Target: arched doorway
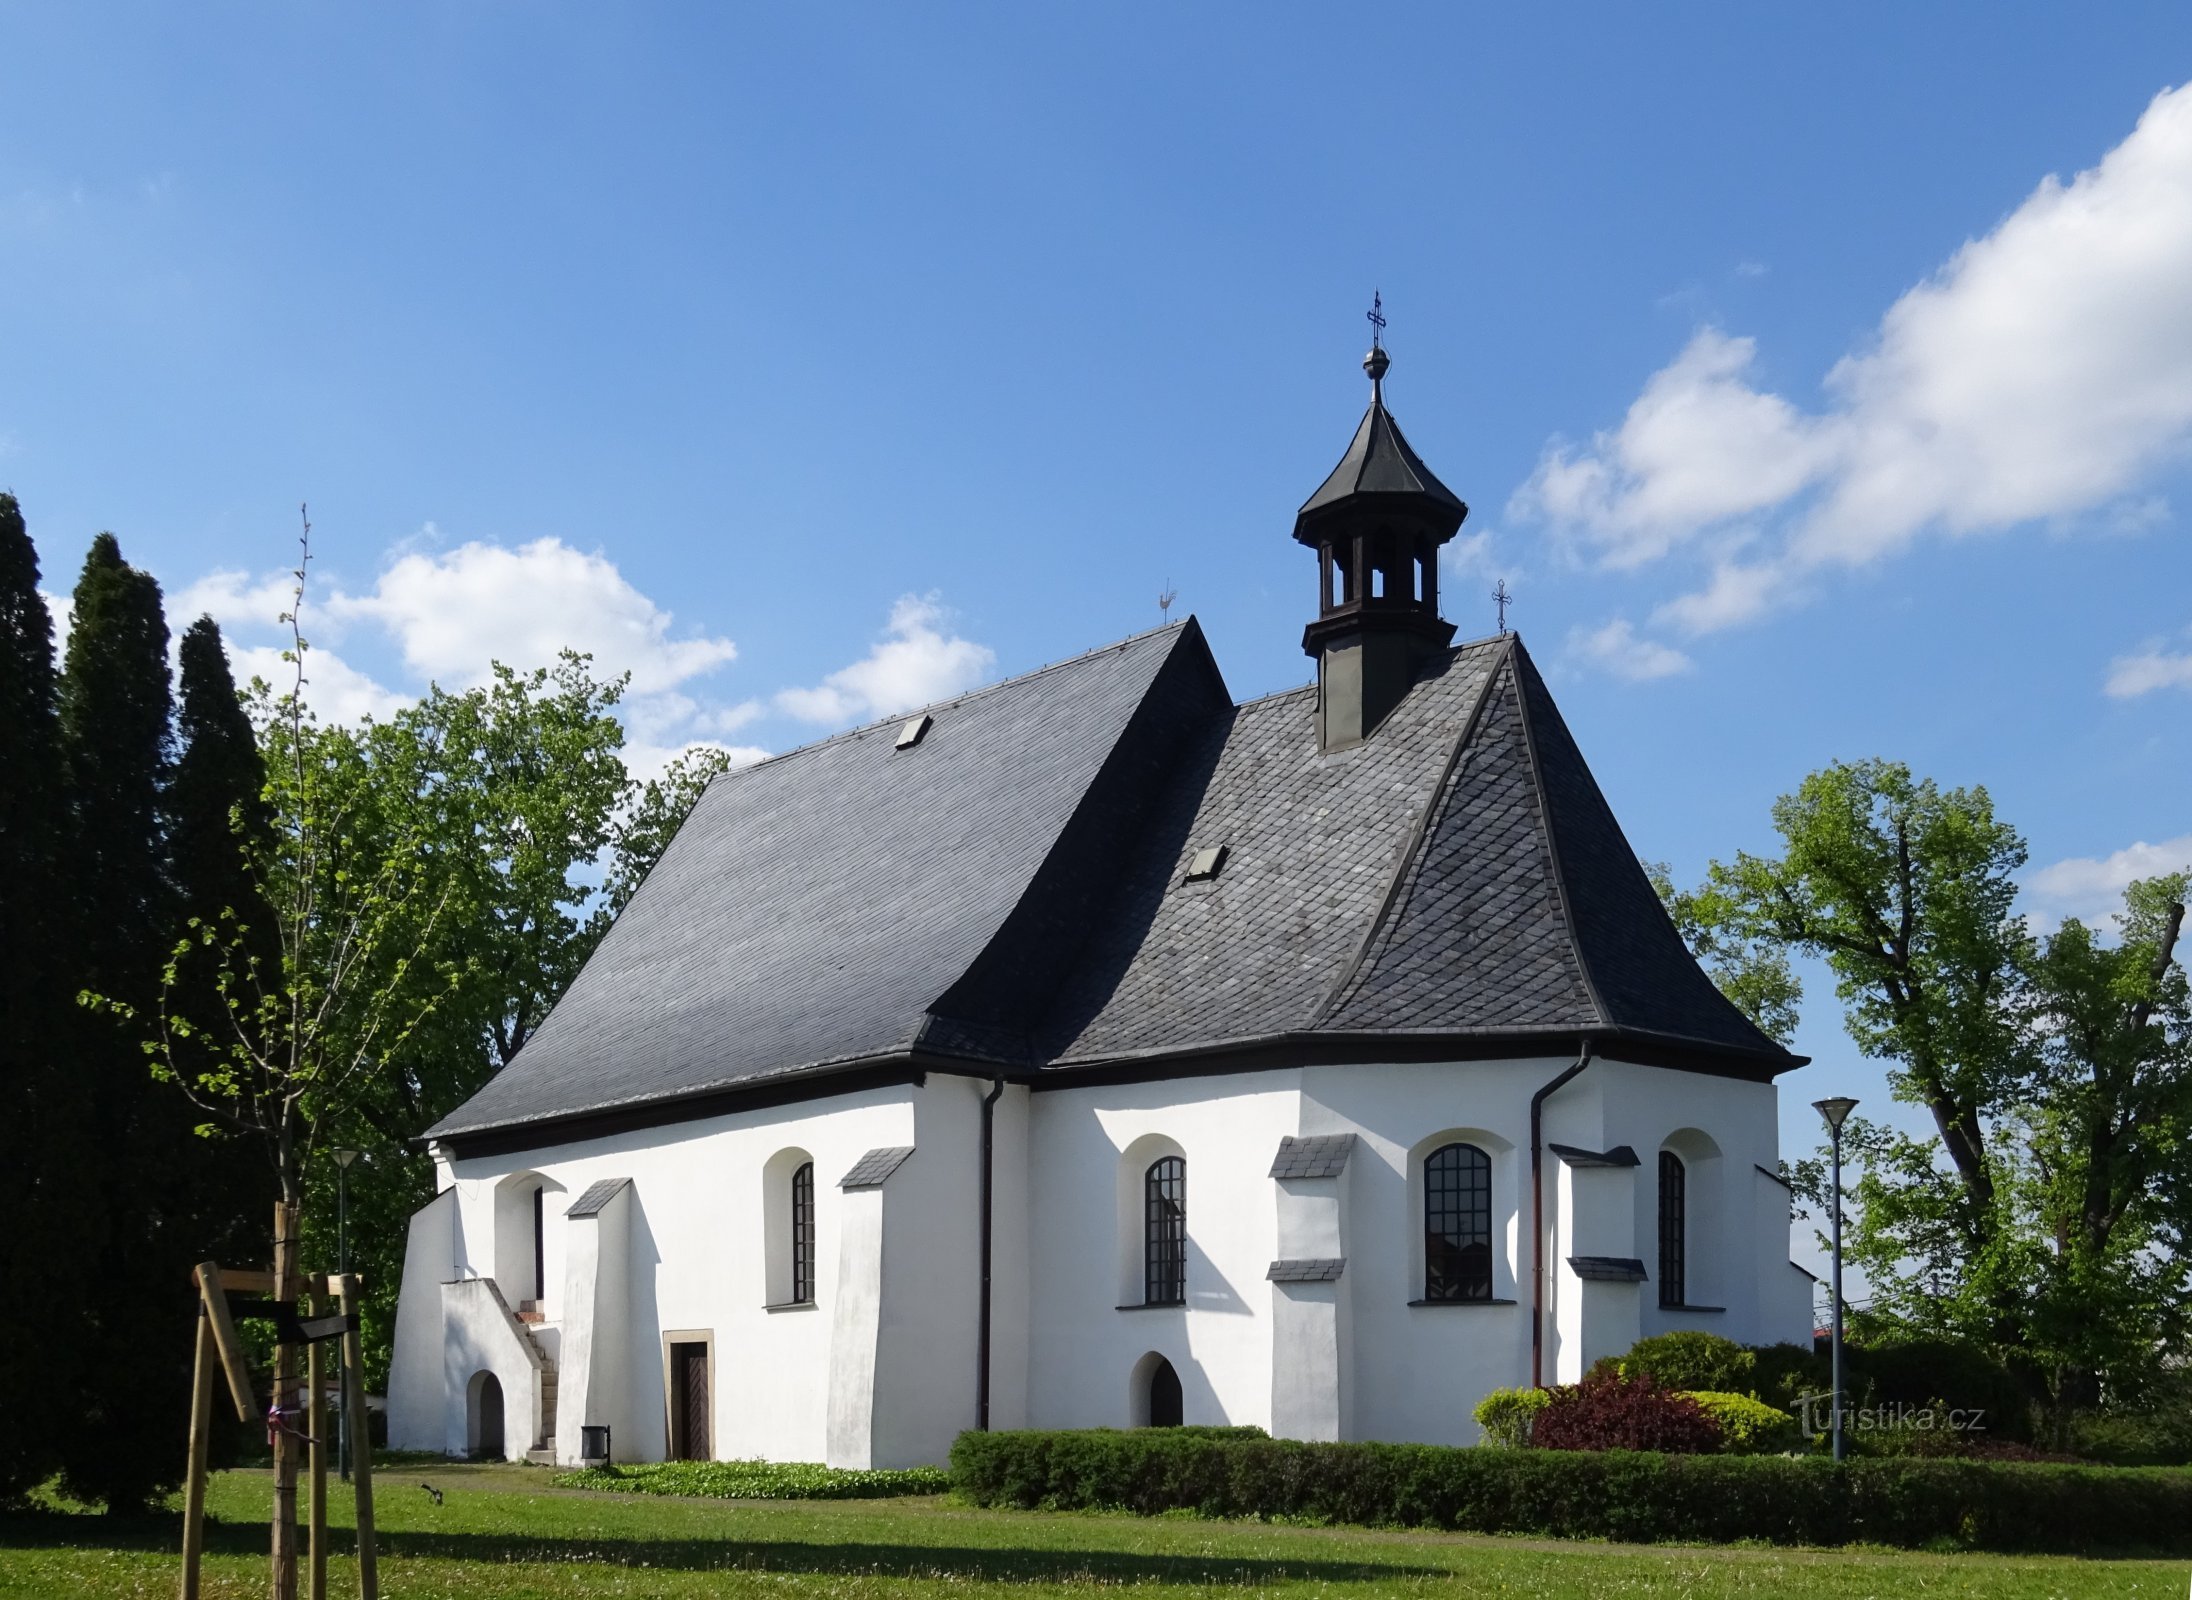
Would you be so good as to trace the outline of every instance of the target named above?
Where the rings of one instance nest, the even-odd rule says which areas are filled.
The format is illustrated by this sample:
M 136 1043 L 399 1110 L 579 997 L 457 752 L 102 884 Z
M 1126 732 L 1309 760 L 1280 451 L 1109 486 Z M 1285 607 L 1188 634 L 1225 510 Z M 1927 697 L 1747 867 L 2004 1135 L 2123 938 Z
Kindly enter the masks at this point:
M 506 1457 L 504 1398 L 500 1382 L 492 1372 L 476 1373 L 470 1385 L 469 1424 L 469 1454 L 478 1459 L 500 1460 Z
M 1148 1420 L 1151 1427 L 1177 1427 L 1183 1425 L 1183 1396 L 1181 1382 L 1169 1360 L 1159 1358 L 1151 1370 L 1148 1381 Z

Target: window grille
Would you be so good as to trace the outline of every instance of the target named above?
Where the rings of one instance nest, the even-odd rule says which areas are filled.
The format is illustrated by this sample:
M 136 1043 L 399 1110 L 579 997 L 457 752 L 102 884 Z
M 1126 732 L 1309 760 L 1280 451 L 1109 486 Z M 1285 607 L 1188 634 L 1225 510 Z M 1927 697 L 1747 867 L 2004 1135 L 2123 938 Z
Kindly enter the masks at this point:
M 1472 1145 L 1456 1143 L 1434 1151 L 1425 1160 L 1425 1300 L 1430 1301 L 1487 1301 L 1493 1298 L 1491 1163 L 1487 1153 Z
M 1170 1155 L 1151 1164 L 1145 1176 L 1145 1303 L 1154 1305 L 1185 1303 L 1185 1159 Z
M 1672 1151 L 1662 1151 L 1659 1158 L 1659 1300 L 1663 1306 L 1680 1306 L 1686 1303 L 1686 1170 L 1680 1158 Z
M 813 1164 L 809 1162 L 798 1167 L 792 1176 L 790 1217 L 791 1235 L 791 1302 L 798 1304 L 813 1303 L 815 1296 L 815 1269 L 816 1241 Z

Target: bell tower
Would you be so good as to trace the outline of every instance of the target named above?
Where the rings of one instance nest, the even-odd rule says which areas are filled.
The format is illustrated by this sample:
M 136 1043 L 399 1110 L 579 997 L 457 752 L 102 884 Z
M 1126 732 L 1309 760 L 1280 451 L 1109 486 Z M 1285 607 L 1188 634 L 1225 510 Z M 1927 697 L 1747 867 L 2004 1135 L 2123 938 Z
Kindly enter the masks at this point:
M 1442 484 L 1410 447 L 1383 402 L 1382 383 L 1391 361 L 1382 347 L 1383 317 L 1373 305 L 1374 346 L 1362 363 L 1372 385 L 1371 401 L 1342 460 L 1299 510 L 1293 537 L 1319 554 L 1320 614 L 1304 631 L 1303 647 L 1318 663 L 1318 733 L 1321 750 L 1336 751 L 1367 740 L 1408 690 L 1423 659 L 1448 647 L 1456 629 L 1438 615 L 1438 551 L 1455 535 L 1467 514 L 1467 506 Z

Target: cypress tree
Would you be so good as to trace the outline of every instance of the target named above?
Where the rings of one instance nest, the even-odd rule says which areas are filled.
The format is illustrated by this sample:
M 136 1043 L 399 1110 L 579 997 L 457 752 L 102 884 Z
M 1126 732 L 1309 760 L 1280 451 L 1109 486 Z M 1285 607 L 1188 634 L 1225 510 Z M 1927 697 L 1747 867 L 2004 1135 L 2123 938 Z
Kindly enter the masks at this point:
M 85 1144 L 79 1102 L 63 1092 L 64 1030 L 76 1020 L 63 1001 L 71 971 L 68 887 L 62 878 L 68 830 L 59 742 L 52 619 L 38 590 L 39 566 L 16 496 L 0 492 L 0 774 L 0 1038 L 0 1268 L 14 1289 L 0 1299 L 0 1500 L 5 1502 L 53 1472 L 72 1394 L 80 1379 L 66 1308 L 89 1241 L 70 1232 L 76 1215 L 71 1167 Z M 20 1292 L 32 1282 L 47 1286 L 40 1296 Z
M 101 1234 L 84 1298 L 78 1356 L 92 1377 L 73 1397 L 78 1421 L 60 1440 L 64 1481 L 73 1492 L 116 1509 L 135 1509 L 178 1477 L 177 1424 L 187 1408 L 188 1358 L 178 1331 L 191 1325 L 187 1278 L 191 1250 L 170 1228 L 162 1204 L 174 1193 L 174 1120 L 164 1114 L 173 1091 L 154 1083 L 141 1041 L 159 1008 L 172 902 L 165 861 L 164 810 L 173 742 L 167 630 L 157 581 L 126 563 L 112 534 L 95 537 L 78 584 L 59 698 L 61 748 L 74 826 L 70 853 L 75 903 L 84 924 L 71 991 L 83 988 L 135 1009 L 134 1025 L 109 1014 L 79 1016 L 65 1084 L 86 1105 L 93 1144 L 70 1181 L 85 1224 Z
M 238 1019 L 219 989 L 224 967 L 240 980 L 246 973 L 232 946 L 256 959 L 260 987 L 272 991 L 280 982 L 280 946 L 273 909 L 264 901 L 252 864 L 268 841 L 271 823 L 261 754 L 229 665 L 219 627 L 211 617 L 201 617 L 185 631 L 179 650 L 179 750 L 168 798 L 170 871 L 175 895 L 175 940 L 184 944 L 167 1009 L 204 1035 L 204 1043 L 179 1045 L 174 1066 L 183 1073 L 214 1064 L 219 1041 L 229 1038 Z M 174 1123 L 173 1167 L 177 1178 L 168 1212 L 171 1227 L 187 1236 L 192 1258 L 255 1265 L 271 1257 L 264 1163 L 255 1150 L 231 1135 L 209 1140 L 194 1131 L 200 1118 L 180 1090 L 162 1091 L 152 1111 L 160 1121 Z M 200 940 L 209 929 L 217 943 L 209 947 Z

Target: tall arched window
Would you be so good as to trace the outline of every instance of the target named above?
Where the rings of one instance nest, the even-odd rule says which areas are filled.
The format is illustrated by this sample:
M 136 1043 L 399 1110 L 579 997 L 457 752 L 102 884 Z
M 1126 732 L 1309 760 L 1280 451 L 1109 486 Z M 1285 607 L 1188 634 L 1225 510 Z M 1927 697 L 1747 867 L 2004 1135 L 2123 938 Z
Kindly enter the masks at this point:
M 1488 1154 L 1474 1145 L 1459 1143 L 1442 1146 L 1424 1160 L 1425 1228 L 1425 1301 L 1481 1301 L 1493 1299 L 1491 1164 Z
M 1183 1304 L 1185 1296 L 1185 1162 L 1180 1156 L 1166 1156 L 1153 1163 L 1145 1173 L 1145 1303 L 1154 1305 Z
M 1686 1304 L 1687 1171 L 1680 1157 L 1668 1149 L 1659 1155 L 1659 1301 L 1664 1306 L 1680 1306 Z
M 792 1175 L 790 1217 L 791 1302 L 797 1304 L 811 1304 L 815 1297 L 815 1253 L 814 1168 L 811 1161 L 798 1167 Z

